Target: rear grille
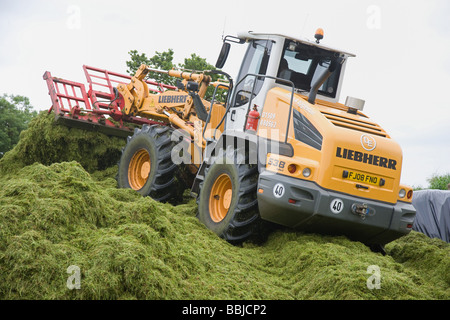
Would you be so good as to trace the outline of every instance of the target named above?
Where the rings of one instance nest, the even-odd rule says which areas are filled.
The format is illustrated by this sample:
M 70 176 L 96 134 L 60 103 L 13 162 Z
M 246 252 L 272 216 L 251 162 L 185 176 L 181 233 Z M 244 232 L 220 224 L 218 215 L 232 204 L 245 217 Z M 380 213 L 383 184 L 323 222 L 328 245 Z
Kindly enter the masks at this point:
M 323 137 L 320 133 L 305 116 L 301 114 L 298 110 L 294 109 L 293 114 L 294 131 L 295 135 L 295 139 L 304 143 L 320 151 L 322 148 Z
M 332 123 L 336 126 L 358 131 L 375 135 L 385 137 L 387 137 L 387 133 L 379 126 L 373 123 L 364 121 L 351 119 L 334 114 L 325 112 L 322 111 L 322 114 Z

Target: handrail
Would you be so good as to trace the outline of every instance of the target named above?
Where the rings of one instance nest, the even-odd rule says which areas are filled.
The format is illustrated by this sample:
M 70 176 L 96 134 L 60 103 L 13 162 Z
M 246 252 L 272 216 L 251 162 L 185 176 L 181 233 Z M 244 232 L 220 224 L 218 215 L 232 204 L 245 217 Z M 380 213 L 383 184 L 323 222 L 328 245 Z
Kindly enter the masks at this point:
M 230 88 L 231 87 L 223 84 L 220 84 L 215 87 L 212 98 L 210 104 L 210 108 L 207 119 L 206 119 L 202 135 L 203 139 L 204 139 L 208 142 L 212 142 L 212 140 L 210 139 L 205 138 L 205 134 L 208 123 L 209 123 L 212 112 L 212 110 L 214 106 L 214 102 L 217 91 L 219 87 L 228 88 L 228 91 Z M 215 129 L 213 137 L 215 138 L 215 135 L 217 131 L 217 128 L 222 124 L 220 123 Z

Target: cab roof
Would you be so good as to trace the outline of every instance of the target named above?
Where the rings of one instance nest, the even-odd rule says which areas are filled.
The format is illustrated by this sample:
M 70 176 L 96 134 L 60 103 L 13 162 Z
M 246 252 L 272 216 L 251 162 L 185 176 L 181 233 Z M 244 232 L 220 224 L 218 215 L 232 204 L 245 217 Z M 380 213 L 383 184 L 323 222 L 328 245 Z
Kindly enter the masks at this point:
M 277 33 L 260 33 L 252 31 L 242 31 L 237 34 L 238 38 L 247 40 L 250 39 L 262 39 L 266 37 L 281 37 L 287 39 L 293 40 L 301 43 L 313 46 L 327 50 L 343 54 L 349 57 L 355 57 L 356 55 L 352 53 L 346 52 L 342 50 L 334 48 L 321 44 L 317 44 L 316 41 L 311 40 L 304 38 L 285 34 Z

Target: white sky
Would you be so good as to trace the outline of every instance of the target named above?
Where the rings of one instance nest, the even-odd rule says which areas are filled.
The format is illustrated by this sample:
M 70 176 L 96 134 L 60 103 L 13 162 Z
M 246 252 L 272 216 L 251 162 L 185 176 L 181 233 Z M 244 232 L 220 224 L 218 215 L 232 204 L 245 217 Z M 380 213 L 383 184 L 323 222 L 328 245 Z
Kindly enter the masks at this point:
M 221 47 L 222 33 L 234 35 L 241 30 L 268 32 L 282 32 L 312 39 L 316 28 L 321 27 L 326 31 L 323 43 L 357 54 L 347 65 L 341 103 L 348 95 L 366 100 L 364 112 L 385 129 L 402 146 L 404 159 L 401 183 L 417 186 L 428 186 L 427 179 L 434 174 L 450 173 L 450 21 L 450 1 L 444 0 L 348 0 L 334 1 L 275 0 L 182 1 L 178 0 L 160 1 L 26 0 L 0 0 L 0 95 L 4 93 L 28 96 L 37 110 L 49 109 L 51 103 L 43 76 L 47 70 L 54 76 L 85 83 L 82 64 L 88 65 L 123 73 L 127 72 L 125 61 L 129 59 L 128 51 L 135 49 L 150 56 L 170 48 L 174 49 L 176 64 L 195 52 L 214 65 Z M 243 49 L 233 46 L 229 60 L 223 69 L 235 77 Z

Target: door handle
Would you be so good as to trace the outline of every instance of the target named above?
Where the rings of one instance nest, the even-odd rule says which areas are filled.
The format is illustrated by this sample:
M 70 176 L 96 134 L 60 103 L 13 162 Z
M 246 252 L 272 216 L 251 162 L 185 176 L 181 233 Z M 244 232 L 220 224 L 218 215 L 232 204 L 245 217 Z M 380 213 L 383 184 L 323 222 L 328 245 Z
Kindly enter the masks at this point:
M 235 121 L 236 110 L 234 110 L 231 112 L 230 119 L 231 121 Z

